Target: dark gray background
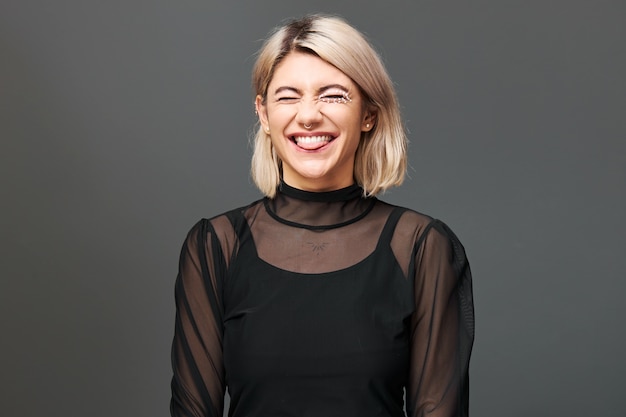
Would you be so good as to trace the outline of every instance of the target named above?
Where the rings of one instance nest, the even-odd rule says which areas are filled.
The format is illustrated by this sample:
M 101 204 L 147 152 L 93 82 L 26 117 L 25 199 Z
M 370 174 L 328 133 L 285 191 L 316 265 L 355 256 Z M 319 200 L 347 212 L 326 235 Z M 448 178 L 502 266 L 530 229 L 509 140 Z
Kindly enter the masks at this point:
M 197 219 L 248 203 L 259 196 L 248 177 L 249 133 L 254 121 L 249 75 L 255 52 L 270 29 L 286 18 L 317 10 L 342 14 L 369 36 L 382 55 L 397 86 L 410 136 L 410 177 L 404 186 L 381 197 L 441 218 L 455 230 L 467 248 L 475 278 L 477 335 L 471 368 L 471 416 L 626 416 L 624 302 L 626 259 L 626 111 L 625 3 L 621 1 L 404 1 L 400 2 L 320 1 L 315 4 L 286 1 L 251 2 L 167 1 L 4 0 L 0 4 L 0 173 L 1 182 L 0 397 L 2 416 L 167 416 L 170 372 L 169 353 L 174 317 L 173 290 L 179 248 L 188 229 Z

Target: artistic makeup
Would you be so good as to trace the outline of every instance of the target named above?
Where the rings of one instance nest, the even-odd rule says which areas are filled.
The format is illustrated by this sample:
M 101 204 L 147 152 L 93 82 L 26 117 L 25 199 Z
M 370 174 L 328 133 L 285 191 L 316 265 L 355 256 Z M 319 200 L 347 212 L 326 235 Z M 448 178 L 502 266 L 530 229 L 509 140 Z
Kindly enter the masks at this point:
M 318 57 L 307 53 L 292 52 L 285 57 L 276 68 L 272 79 L 268 86 L 267 104 L 263 104 L 262 96 L 257 97 L 257 106 L 264 126 L 271 126 L 270 142 L 282 164 L 282 178 L 288 184 L 304 190 L 329 190 L 342 188 L 354 183 L 354 170 L 356 153 L 366 128 L 365 123 L 369 121 L 358 86 L 345 73 Z
M 314 98 L 315 102 L 331 103 L 336 104 L 343 104 L 352 102 L 349 92 L 344 87 L 337 85 L 333 85 L 331 86 L 327 86 L 320 89 L 321 93 Z M 275 102 L 279 102 L 285 104 L 291 104 L 299 102 L 302 98 L 302 92 L 295 88 L 291 87 L 280 87 L 275 93 Z
M 319 95 L 317 99 L 319 101 L 327 103 L 331 103 L 344 104 L 352 101 L 348 92 L 342 88 L 332 87 Z

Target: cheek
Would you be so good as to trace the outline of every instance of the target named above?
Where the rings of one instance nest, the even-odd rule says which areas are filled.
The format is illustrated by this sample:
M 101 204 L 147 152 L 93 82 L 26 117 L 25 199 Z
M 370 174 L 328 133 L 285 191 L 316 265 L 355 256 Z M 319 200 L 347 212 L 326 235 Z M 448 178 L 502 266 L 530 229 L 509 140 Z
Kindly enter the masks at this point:
M 343 113 L 341 117 L 344 123 L 360 130 L 361 126 L 361 123 L 364 119 L 365 113 L 359 109 L 351 109 Z
M 283 157 L 287 150 L 290 145 L 289 141 L 287 140 L 275 129 L 276 131 L 271 133 L 270 138 L 271 143 L 272 147 L 279 157 L 280 159 L 284 159 Z
M 287 121 L 293 116 L 294 110 L 287 106 L 280 106 L 278 107 L 273 107 L 268 110 L 267 114 L 268 120 L 273 121 L 276 123 Z

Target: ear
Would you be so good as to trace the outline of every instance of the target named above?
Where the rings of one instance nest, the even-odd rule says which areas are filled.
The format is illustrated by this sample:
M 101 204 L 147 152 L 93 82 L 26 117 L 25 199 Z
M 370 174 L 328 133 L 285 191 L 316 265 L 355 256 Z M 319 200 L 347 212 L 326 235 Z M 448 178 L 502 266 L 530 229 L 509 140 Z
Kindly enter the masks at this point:
M 270 129 L 267 114 L 267 108 L 263 102 L 263 98 L 259 95 L 257 95 L 255 101 L 255 106 L 256 112 L 259 118 L 259 121 L 262 126 L 263 130 L 268 133 Z
M 370 109 L 367 109 L 364 115 L 361 127 L 362 132 L 368 132 L 372 130 L 377 120 L 377 109 L 373 108 L 368 108 Z

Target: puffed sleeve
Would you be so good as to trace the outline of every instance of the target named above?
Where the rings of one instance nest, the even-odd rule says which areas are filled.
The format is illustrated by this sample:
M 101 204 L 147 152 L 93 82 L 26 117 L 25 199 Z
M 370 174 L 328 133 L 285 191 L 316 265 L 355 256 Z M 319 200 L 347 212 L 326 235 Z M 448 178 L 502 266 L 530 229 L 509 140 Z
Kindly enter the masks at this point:
M 472 294 L 471 272 L 463 247 L 452 231 L 442 222 L 435 220 L 424 231 L 416 244 L 414 260 L 414 287 L 416 307 L 411 323 L 412 327 L 411 342 L 411 366 L 407 391 L 407 411 L 409 417 L 468 417 L 469 384 L 468 369 L 471 350 L 474 338 L 474 312 Z
M 191 229 L 183 245 L 180 257 L 178 274 L 175 286 L 176 316 L 174 336 L 172 346 L 172 360 L 173 376 L 171 384 L 172 395 L 170 405 L 171 416 L 176 417 L 222 417 L 225 386 L 222 346 L 223 331 L 222 324 L 223 308 L 221 296 L 221 284 L 225 267 L 220 245 L 212 226 L 208 220 L 202 220 Z

